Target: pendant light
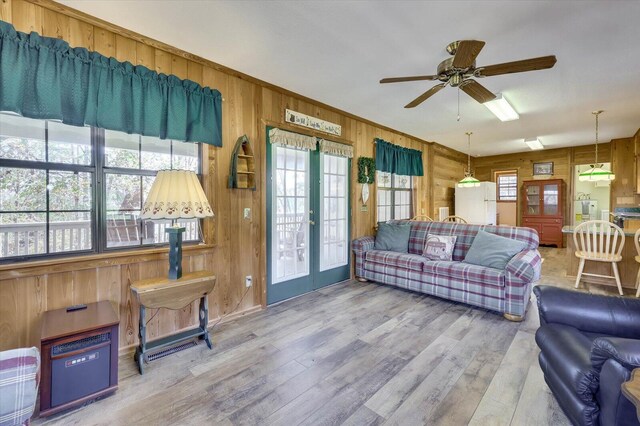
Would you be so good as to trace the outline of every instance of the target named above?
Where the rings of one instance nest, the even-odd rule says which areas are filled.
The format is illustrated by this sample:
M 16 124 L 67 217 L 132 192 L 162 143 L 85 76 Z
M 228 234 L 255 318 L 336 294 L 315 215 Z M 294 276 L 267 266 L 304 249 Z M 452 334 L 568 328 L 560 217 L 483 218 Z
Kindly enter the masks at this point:
M 480 181 L 473 177 L 471 170 L 470 159 L 470 137 L 472 134 L 472 132 L 466 132 L 468 139 L 468 159 L 467 170 L 465 171 L 465 175 L 463 179 L 459 181 L 457 186 L 462 188 L 463 187 L 480 187 Z
M 601 110 L 591 112 L 595 117 L 595 163 L 590 165 L 589 169 L 579 174 L 579 181 L 611 181 L 615 179 L 615 174 L 608 170 L 603 169 L 603 164 L 598 162 L 598 129 L 599 131 L 598 123 L 599 115 L 603 112 L 602 110 Z

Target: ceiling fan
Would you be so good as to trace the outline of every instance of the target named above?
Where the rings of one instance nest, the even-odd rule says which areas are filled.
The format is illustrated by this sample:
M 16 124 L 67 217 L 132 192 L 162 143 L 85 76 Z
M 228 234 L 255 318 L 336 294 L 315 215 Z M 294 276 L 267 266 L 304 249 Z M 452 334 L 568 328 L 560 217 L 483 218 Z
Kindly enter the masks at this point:
M 463 40 L 450 43 L 446 48 L 447 52 L 453 56 L 442 61 L 438 66 L 436 75 L 431 75 L 387 78 L 381 79 L 380 84 L 424 80 L 439 80 L 443 82 L 435 85 L 405 106 L 405 108 L 414 108 L 435 94 L 446 86 L 458 87 L 478 102 L 483 103 L 493 100 L 496 96 L 490 91 L 471 77 L 480 78 L 504 74 L 524 72 L 551 68 L 556 64 L 556 57 L 552 55 L 492 65 L 476 67 L 475 59 L 485 45 L 485 41 L 471 40 Z

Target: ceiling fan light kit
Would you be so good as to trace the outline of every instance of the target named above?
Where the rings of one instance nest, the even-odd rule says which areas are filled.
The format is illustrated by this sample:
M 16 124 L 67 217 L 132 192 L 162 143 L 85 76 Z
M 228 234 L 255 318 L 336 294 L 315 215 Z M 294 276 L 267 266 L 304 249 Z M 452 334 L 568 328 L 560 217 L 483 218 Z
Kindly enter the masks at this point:
M 589 181 L 593 182 L 602 181 L 613 181 L 616 175 L 612 172 L 603 168 L 603 164 L 598 162 L 598 147 L 599 115 L 604 111 L 600 110 L 591 112 L 595 117 L 595 163 L 590 165 L 590 168 L 585 171 L 580 173 L 578 177 L 579 181 Z
M 524 141 L 531 150 L 540 150 L 544 149 L 544 146 L 538 138 L 535 138 L 531 139 L 527 139 Z
M 519 114 L 515 110 L 504 97 L 502 94 L 496 94 L 495 99 L 488 101 L 483 104 L 499 119 L 504 122 L 507 121 L 511 121 L 519 119 Z
M 438 66 L 436 75 L 384 78 L 379 82 L 383 84 L 388 83 L 428 80 L 438 80 L 442 82 L 434 86 L 405 106 L 406 109 L 416 107 L 446 86 L 458 87 L 481 104 L 494 100 L 497 96 L 471 77 L 479 78 L 498 75 L 546 69 L 553 67 L 556 62 L 556 57 L 552 55 L 543 57 L 533 58 L 505 63 L 477 67 L 475 60 L 486 42 L 477 40 L 461 40 L 450 43 L 446 48 L 447 52 L 454 57 L 445 59 Z
M 480 186 L 480 181 L 474 177 L 471 171 L 470 160 L 470 137 L 473 132 L 466 132 L 468 139 L 468 159 L 467 170 L 465 171 L 465 175 L 463 179 L 458 182 L 457 186 L 462 188 L 465 187 L 476 187 Z

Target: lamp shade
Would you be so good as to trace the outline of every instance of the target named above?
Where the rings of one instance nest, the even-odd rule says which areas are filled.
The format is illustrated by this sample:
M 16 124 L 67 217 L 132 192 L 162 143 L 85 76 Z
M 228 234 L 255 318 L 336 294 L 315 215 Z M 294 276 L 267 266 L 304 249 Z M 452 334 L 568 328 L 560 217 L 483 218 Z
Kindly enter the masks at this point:
M 607 170 L 602 168 L 604 164 L 593 164 L 589 169 L 585 171 L 580 173 L 578 177 L 579 181 L 610 181 L 615 180 L 615 174 Z
M 157 174 L 149 193 L 142 207 L 140 218 L 145 219 L 183 219 L 202 218 L 214 216 L 213 212 L 196 174 L 192 171 L 180 170 L 161 170 Z
M 480 181 L 470 175 L 466 175 L 462 180 L 458 182 L 457 186 L 461 188 L 468 187 L 479 187 L 480 185 Z

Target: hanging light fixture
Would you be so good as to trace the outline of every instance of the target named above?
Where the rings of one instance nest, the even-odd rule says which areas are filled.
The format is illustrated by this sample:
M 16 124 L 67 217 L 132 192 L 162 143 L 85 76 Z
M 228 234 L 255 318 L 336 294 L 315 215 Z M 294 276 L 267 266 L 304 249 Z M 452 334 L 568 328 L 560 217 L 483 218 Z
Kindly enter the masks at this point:
M 458 182 L 458 187 L 476 187 L 480 186 L 480 181 L 473 177 L 471 170 L 470 159 L 470 137 L 473 132 L 467 132 L 465 133 L 468 137 L 468 159 L 467 170 L 465 171 L 465 175 L 463 179 Z
M 608 170 L 603 169 L 603 164 L 598 162 L 598 122 L 599 116 L 603 111 L 601 110 L 591 112 L 595 115 L 595 163 L 590 165 L 590 168 L 583 172 L 579 173 L 579 181 L 611 181 L 615 179 L 615 174 Z

